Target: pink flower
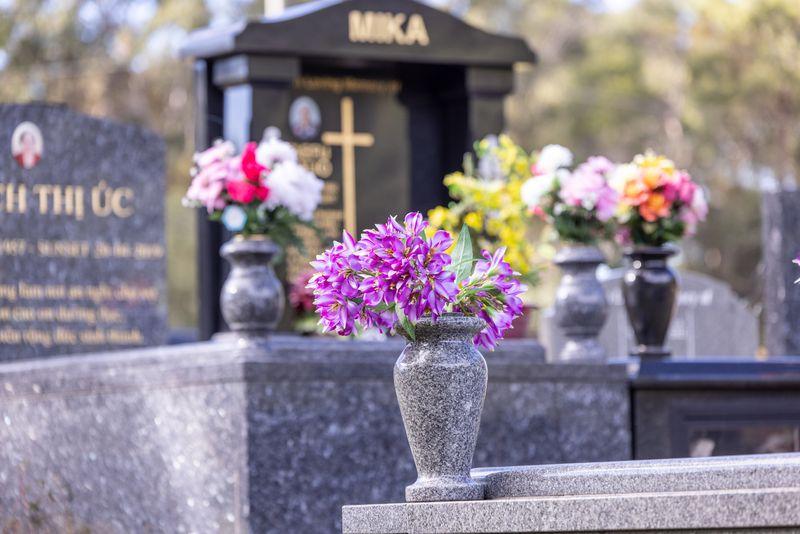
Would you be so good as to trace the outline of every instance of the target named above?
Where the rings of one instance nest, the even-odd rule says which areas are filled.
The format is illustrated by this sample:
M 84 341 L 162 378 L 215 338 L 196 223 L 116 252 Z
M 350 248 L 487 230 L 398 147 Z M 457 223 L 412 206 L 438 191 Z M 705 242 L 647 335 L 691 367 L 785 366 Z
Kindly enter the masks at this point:
M 238 162 L 233 156 L 235 150 L 232 144 L 228 142 L 217 142 L 214 146 L 194 156 L 195 166 L 193 170 L 193 179 L 184 199 L 188 204 L 204 206 L 209 213 L 225 208 L 225 202 L 221 195 L 225 189 L 227 181 L 235 174 Z
M 561 181 L 560 196 L 567 205 L 584 208 L 588 211 L 595 210 L 598 219 L 602 222 L 606 222 L 614 215 L 618 200 L 618 194 L 608 183 L 607 175 L 614 169 L 614 165 L 607 159 L 601 156 L 595 156 L 577 168 L 575 172 L 564 176 Z
M 202 152 L 195 154 L 194 159 L 195 165 L 199 168 L 207 167 L 214 163 L 229 161 L 235 155 L 235 146 L 229 141 L 224 141 L 218 140 L 214 145 Z
M 256 200 L 263 202 L 268 198 L 270 191 L 268 187 L 263 183 L 263 176 L 268 169 L 256 161 L 256 143 L 250 142 L 246 146 L 239 160 L 240 172 L 236 173 L 229 180 L 226 187 L 229 195 L 233 201 L 243 204 L 248 204 Z
M 247 180 L 235 180 L 227 182 L 227 192 L 233 201 L 243 204 L 248 204 L 256 200 L 265 201 L 269 194 L 269 190 L 266 186 L 255 184 Z
M 682 208 L 680 216 L 686 227 L 686 231 L 688 235 L 692 235 L 696 232 L 696 228 L 698 224 L 706 219 L 708 212 L 708 204 L 704 193 L 702 189 L 695 186 L 693 192 L 692 200 Z
M 664 183 L 664 195 L 670 203 L 679 201 L 685 204 L 690 204 L 693 200 L 697 186 L 692 180 L 690 175 L 684 171 L 676 171 L 670 175 L 667 175 L 668 179 Z

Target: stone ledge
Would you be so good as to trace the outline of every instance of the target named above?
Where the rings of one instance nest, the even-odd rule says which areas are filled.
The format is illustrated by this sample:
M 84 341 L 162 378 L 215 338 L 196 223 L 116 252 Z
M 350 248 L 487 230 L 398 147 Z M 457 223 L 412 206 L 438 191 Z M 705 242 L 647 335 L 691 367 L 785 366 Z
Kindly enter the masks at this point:
M 486 468 L 473 470 L 473 477 L 485 483 L 487 499 L 544 496 L 613 495 L 633 493 L 653 493 L 800 487 L 800 452 L 783 454 L 654 460 L 512 467 L 502 468 Z
M 708 534 L 733 532 L 734 528 L 750 531 L 797 532 L 800 527 L 800 488 L 777 488 L 756 490 L 740 490 L 582 496 L 534 497 L 527 498 L 439 503 L 348 506 L 343 508 L 343 534 L 448 533 L 452 534 L 511 533 L 623 532 L 627 534 L 639 532 L 682 532 L 697 530 Z
M 351 381 L 356 379 L 391 381 L 393 366 L 404 345 L 398 340 L 378 342 L 280 336 L 254 342 L 248 342 L 225 336 L 214 342 L 84 355 L 77 357 L 57 357 L 0 364 L 0 398 L 66 393 L 96 393 L 100 391 L 127 389 L 144 389 L 237 382 L 245 379 L 252 382 L 301 381 L 314 380 Z M 494 353 L 485 354 L 492 382 L 545 382 L 626 384 L 627 377 L 624 365 L 550 364 L 545 362 L 543 347 L 534 340 L 509 340 L 503 342 Z
M 349 506 L 343 507 L 343 533 L 348 534 L 429 533 L 612 532 L 680 531 L 731 532 L 741 528 L 754 533 L 766 528 L 771 532 L 800 532 L 800 452 L 792 454 L 562 465 L 558 466 L 532 466 L 474 470 L 473 475 L 487 485 L 487 500 L 475 501 Z

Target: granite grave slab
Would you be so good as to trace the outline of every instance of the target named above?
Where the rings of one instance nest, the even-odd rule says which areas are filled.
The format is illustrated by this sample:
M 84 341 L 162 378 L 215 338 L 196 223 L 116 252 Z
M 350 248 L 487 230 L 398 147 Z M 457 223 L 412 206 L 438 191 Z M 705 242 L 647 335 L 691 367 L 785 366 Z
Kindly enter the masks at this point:
M 675 359 L 659 362 L 644 362 L 632 377 L 633 420 L 635 457 L 640 459 L 796 452 L 800 452 L 800 362 L 790 357 L 775 357 L 765 361 L 743 361 L 739 359 Z
M 791 533 L 800 530 L 800 454 L 582 464 L 551 466 L 531 466 L 473 470 L 473 476 L 489 488 L 486 500 L 473 501 L 346 506 L 343 510 L 343 533 L 348 534 L 427 533 L 491 533 L 578 532 L 585 533 L 620 532 L 635 534 L 648 532 L 715 533 Z
M 0 364 L 0 527 L 103 532 L 341 532 L 341 506 L 350 503 L 374 503 L 402 500 L 404 488 L 416 478 L 392 383 L 392 368 L 403 346 L 398 342 L 361 342 L 277 336 L 265 343 L 249 344 L 227 335 L 215 342 Z M 507 341 L 487 357 L 489 383 L 474 465 L 630 459 L 631 455 L 627 376 L 623 366 L 559 365 L 544 363 L 542 348 L 534 341 Z
M 156 135 L 139 127 L 86 116 L 56 104 L 4 104 L 0 106 L 0 230 L 0 360 L 13 360 L 41 356 L 153 345 L 166 342 L 165 246 L 164 233 L 164 142 Z

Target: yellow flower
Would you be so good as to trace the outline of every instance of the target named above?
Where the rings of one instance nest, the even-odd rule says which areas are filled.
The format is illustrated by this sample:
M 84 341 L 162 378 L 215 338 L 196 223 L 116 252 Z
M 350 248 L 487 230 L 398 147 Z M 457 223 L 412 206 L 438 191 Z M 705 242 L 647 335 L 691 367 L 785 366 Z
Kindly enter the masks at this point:
M 464 218 L 464 223 L 471 228 L 477 231 L 481 231 L 483 227 L 483 222 L 481 214 L 477 212 L 469 212 Z
M 449 217 L 449 210 L 445 207 L 441 206 L 437 206 L 428 212 L 428 219 L 430 224 L 433 229 L 438 229 L 444 227 Z

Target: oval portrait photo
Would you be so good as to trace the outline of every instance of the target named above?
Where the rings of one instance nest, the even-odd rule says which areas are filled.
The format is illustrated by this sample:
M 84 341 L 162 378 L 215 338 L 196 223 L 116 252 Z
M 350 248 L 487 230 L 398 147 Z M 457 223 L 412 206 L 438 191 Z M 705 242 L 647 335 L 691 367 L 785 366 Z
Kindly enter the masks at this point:
M 15 129 L 12 135 L 11 142 L 11 154 L 21 168 L 30 169 L 37 165 L 42 156 L 43 150 L 43 138 L 40 130 L 37 125 L 28 121 L 19 124 Z
M 289 111 L 289 122 L 292 133 L 298 138 L 304 140 L 309 140 L 317 136 L 319 132 L 321 121 L 321 115 L 320 110 L 316 102 L 311 98 L 307 96 L 301 96 L 293 101 Z

